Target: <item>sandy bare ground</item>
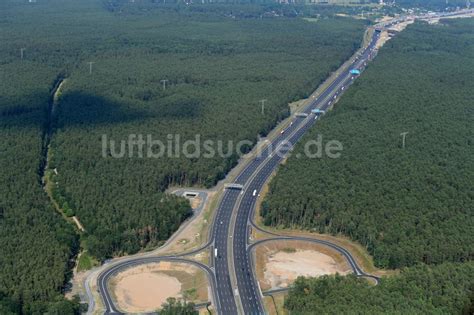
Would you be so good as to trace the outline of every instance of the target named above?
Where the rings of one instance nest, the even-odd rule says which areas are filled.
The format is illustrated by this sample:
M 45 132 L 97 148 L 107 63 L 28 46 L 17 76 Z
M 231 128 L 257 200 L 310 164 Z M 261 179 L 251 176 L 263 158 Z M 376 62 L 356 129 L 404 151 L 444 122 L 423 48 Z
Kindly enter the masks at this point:
M 376 44 L 376 48 L 379 49 L 387 42 L 390 38 L 387 31 L 382 31 L 384 32 L 381 32 L 380 36 Z
M 191 198 L 188 199 L 190 199 L 191 207 L 194 209 L 198 208 L 201 204 L 202 203 L 202 199 L 199 197 L 195 197 Z
M 161 262 L 139 266 L 125 270 L 112 279 L 111 286 L 115 301 L 120 309 L 128 313 L 140 313 L 157 311 L 168 297 L 182 298 L 184 294 L 188 299 L 196 302 L 207 301 L 207 281 L 203 273 L 195 267 L 182 263 Z M 188 292 L 194 292 L 191 296 Z
M 382 47 L 391 37 L 389 35 L 387 31 L 382 31 L 378 40 L 376 44 L 376 48 L 378 49 Z M 390 29 L 400 32 L 403 31 L 406 27 L 415 22 L 410 20 L 402 23 L 400 23 Z
M 181 298 L 181 284 L 177 278 L 168 275 L 161 272 L 160 263 L 157 264 L 151 264 L 125 270 L 118 275 L 113 281 L 113 292 L 117 303 L 120 309 L 130 313 L 149 312 L 154 311 L 161 307 L 168 297 L 172 297 Z
M 449 19 L 466 18 L 470 18 L 474 17 L 474 13 L 466 13 L 466 14 L 455 16 L 450 16 L 439 18 L 433 19 L 428 20 L 428 23 L 431 24 L 438 24 L 440 22 L 440 18 L 442 20 L 445 19 Z
M 84 288 L 84 281 L 87 276 L 87 272 L 77 272 L 76 267 L 75 267 L 73 273 L 74 271 L 74 278 L 76 282 L 76 285 L 73 285 L 72 281 L 69 283 L 70 287 L 66 290 L 65 295 L 66 299 L 72 300 L 75 295 L 79 295 L 83 294 Z
M 299 276 L 317 277 L 318 276 L 337 273 L 344 274 L 346 272 L 340 268 L 334 259 L 328 255 L 319 252 L 308 250 L 299 250 L 294 253 L 278 252 L 270 256 L 266 265 L 264 274 L 267 281 L 270 282 L 272 288 L 283 287 L 287 287 Z
M 176 238 L 174 242 L 170 243 L 166 251 L 167 252 L 181 252 L 195 248 L 206 241 L 206 232 L 209 227 L 209 223 L 207 219 L 206 219 L 209 214 L 210 208 L 210 204 L 217 193 L 214 191 L 208 191 L 207 201 L 204 205 L 204 207 L 191 224 L 187 225 L 186 228 L 181 231 Z M 198 197 L 190 199 L 193 208 L 196 208 L 200 206 L 202 202 L 201 198 Z
M 338 273 L 341 274 L 346 274 L 350 272 L 349 266 L 344 258 L 338 253 L 328 248 L 313 243 L 289 240 L 291 241 L 280 241 L 267 243 L 259 246 L 256 251 L 257 269 L 257 276 L 262 290 L 266 290 L 280 288 L 285 288 L 291 285 L 298 276 L 318 277 L 318 276 Z
M 157 309 L 165 302 L 168 297 L 180 297 L 181 283 L 175 278 L 164 274 L 154 273 L 142 273 L 125 276 L 117 284 L 115 293 L 121 309 L 131 312 L 153 311 Z

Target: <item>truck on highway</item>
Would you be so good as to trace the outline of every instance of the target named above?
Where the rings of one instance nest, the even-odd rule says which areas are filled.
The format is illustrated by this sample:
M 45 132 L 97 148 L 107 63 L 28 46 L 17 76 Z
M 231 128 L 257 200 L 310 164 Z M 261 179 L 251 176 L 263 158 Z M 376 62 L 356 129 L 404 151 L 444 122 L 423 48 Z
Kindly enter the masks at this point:
M 304 118 L 308 117 L 308 114 L 306 113 L 296 113 L 295 115 L 296 117 L 300 117 Z
M 352 69 L 351 71 L 350 69 L 350 74 L 353 75 L 360 75 L 360 70 L 356 69 Z
M 214 257 L 217 258 L 218 256 L 218 250 L 216 247 L 214 250 Z

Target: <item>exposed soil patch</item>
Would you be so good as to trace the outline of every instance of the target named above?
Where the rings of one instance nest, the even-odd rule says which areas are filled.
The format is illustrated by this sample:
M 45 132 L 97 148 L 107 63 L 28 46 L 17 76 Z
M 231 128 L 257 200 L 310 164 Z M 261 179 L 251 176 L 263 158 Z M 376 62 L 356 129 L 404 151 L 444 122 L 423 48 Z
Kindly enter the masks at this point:
M 191 205 L 192 208 L 194 209 L 198 208 L 201 204 L 202 203 L 202 199 L 199 197 L 192 197 L 194 198 L 189 198 Z
M 307 242 L 295 241 L 278 241 L 261 245 L 257 250 L 257 267 L 260 272 L 257 272 L 262 290 L 280 288 L 284 288 L 290 286 L 298 276 L 304 276 L 315 277 L 323 275 L 339 273 L 340 274 L 346 274 L 351 271 L 347 263 L 341 255 L 334 251 L 319 245 Z
M 195 215 L 197 216 L 177 234 L 175 239 L 169 245 L 164 252 L 171 253 L 180 253 L 191 249 L 203 244 L 207 239 L 207 232 L 210 226 L 209 219 L 211 211 L 211 205 L 216 195 L 216 191 L 207 191 L 207 197 L 206 201 L 199 197 L 188 198 L 193 209 L 203 206 L 203 209 Z
M 446 17 L 430 19 L 428 22 L 430 24 L 439 24 L 440 20 L 447 19 L 467 18 L 471 18 L 474 17 L 474 13 L 470 13 L 471 12 L 462 15 L 450 16 L 446 16 Z
M 117 284 L 115 293 L 119 302 L 121 308 L 130 312 L 151 311 L 156 310 L 159 306 L 165 302 L 167 298 L 171 296 L 179 298 L 181 290 L 181 284 L 176 278 L 163 274 L 146 272 L 148 273 L 131 274 L 123 277 Z
M 315 251 L 305 250 L 299 250 L 294 253 L 286 253 L 281 251 L 269 256 L 265 272 L 264 272 L 266 281 L 270 282 L 272 288 L 279 287 L 286 287 L 299 276 L 303 276 L 314 277 L 328 274 L 345 273 L 338 266 L 334 259 L 327 255 Z
M 198 302 L 207 301 L 207 280 L 203 272 L 192 266 L 185 264 L 161 262 L 128 269 L 120 273 L 111 281 L 114 297 L 117 304 L 120 309 L 128 313 L 136 313 L 151 312 L 155 311 L 161 307 L 168 297 L 182 298 L 186 297 L 187 300 Z

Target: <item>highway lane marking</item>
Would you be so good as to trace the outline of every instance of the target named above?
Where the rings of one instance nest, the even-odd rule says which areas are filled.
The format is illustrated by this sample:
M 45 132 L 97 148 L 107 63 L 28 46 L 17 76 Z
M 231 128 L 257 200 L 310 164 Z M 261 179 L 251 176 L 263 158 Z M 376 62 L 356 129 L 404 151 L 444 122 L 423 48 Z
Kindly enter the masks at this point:
M 273 159 L 269 159 L 271 160 L 265 164 L 263 168 L 258 167 L 254 174 L 261 174 L 264 176 L 251 176 L 248 180 L 251 184 L 257 177 L 257 183 L 259 187 L 262 182 L 263 178 L 267 178 L 266 174 L 262 174 L 262 170 L 268 171 L 275 166 L 270 163 L 269 162 Z M 340 82 L 338 82 L 338 78 L 333 82 L 337 82 L 336 86 L 333 90 L 327 93 L 328 95 L 324 98 L 323 102 L 333 97 L 336 99 L 338 95 L 337 90 L 346 84 L 349 80 L 349 76 L 346 74 L 345 76 L 341 76 Z M 306 130 L 309 124 L 304 124 L 287 138 L 282 140 L 280 144 L 278 145 L 276 150 L 279 150 L 283 144 L 284 141 L 289 141 L 291 145 L 292 140 L 296 143 L 299 139 L 300 134 L 302 134 L 301 130 Z M 269 158 L 273 158 L 273 152 L 269 154 Z M 249 264 L 247 259 L 247 267 L 249 271 L 250 269 Z M 250 202 L 246 202 L 243 206 L 248 206 Z M 257 193 L 254 189 L 253 196 Z M 239 211 L 242 205 L 239 205 L 238 212 Z M 237 247 L 238 248 L 240 247 L 240 243 Z M 262 294 L 261 289 L 259 294 Z M 260 168 L 260 172 L 258 169 Z
M 303 124 L 299 129 L 295 129 L 297 130 L 297 132 L 293 132 L 291 137 L 286 138 L 291 141 L 291 140 L 300 134 L 308 128 L 309 124 Z M 270 165 L 270 163 L 268 163 L 264 169 L 268 170 L 275 165 Z M 216 232 L 212 234 L 216 235 L 220 233 L 220 229 L 214 231 Z M 105 299 L 107 304 L 110 303 L 109 299 L 106 295 Z M 251 167 L 248 167 L 252 164 L 250 162 L 244 171 L 246 171 Z M 227 194 L 224 198 L 225 201 L 222 203 L 227 203 L 226 197 L 230 196 L 228 195 Z M 269 174 L 263 174 L 265 178 L 267 178 Z M 244 174 L 242 173 L 238 175 L 238 179 L 239 178 Z M 110 307 L 112 311 L 115 311 L 111 305 L 109 304 Z M 233 209 L 223 209 L 225 210 L 229 210 L 231 211 Z M 294 139 L 295 142 L 299 139 Z M 228 217 L 224 218 L 227 221 Z M 330 93 L 329 93 L 328 97 L 332 94 Z M 316 101 L 315 103 L 309 105 L 315 105 Z M 228 221 L 227 223 L 226 221 L 226 226 L 228 225 Z M 319 105 L 321 105 L 321 102 L 319 102 Z M 272 154 L 270 154 L 270 157 L 272 157 Z M 335 81 L 336 82 L 337 81 L 337 77 Z M 245 224 L 242 224 L 242 228 L 243 226 Z M 282 145 L 280 144 L 279 148 Z M 260 184 L 260 181 L 257 182 Z M 342 80 L 340 83 L 344 81 Z M 240 243 L 239 246 L 241 246 Z

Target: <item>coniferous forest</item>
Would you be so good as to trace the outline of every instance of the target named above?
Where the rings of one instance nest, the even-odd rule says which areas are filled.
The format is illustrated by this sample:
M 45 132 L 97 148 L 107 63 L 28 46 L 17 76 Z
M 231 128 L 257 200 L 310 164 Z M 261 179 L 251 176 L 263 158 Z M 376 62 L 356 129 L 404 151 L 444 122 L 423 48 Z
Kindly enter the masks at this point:
M 472 99 L 474 59 L 474 20 L 446 20 L 438 25 L 415 24 L 384 45 L 376 59 L 329 113 L 300 142 L 286 164 L 280 167 L 277 175 L 270 184 L 270 191 L 263 204 L 262 214 L 266 225 L 302 228 L 322 233 L 343 234 L 364 245 L 373 256 L 376 266 L 384 268 L 405 268 L 399 276 L 384 280 L 377 287 L 369 287 L 365 281 L 349 277 L 326 277 L 320 280 L 302 279 L 297 282 L 286 303 L 287 308 L 294 314 L 307 313 L 314 309 L 319 313 L 376 314 L 382 312 L 397 314 L 472 314 L 474 280 L 471 260 L 474 254 L 474 202 L 473 198 L 474 166 L 474 116 Z M 342 142 L 343 149 L 339 158 L 330 158 L 323 154 L 322 158 L 311 159 L 304 156 L 304 142 L 322 136 L 324 141 L 335 140 Z M 407 133 L 404 147 L 401 133 Z
M 280 120 L 288 115 L 288 102 L 307 96 L 331 71 L 335 69 L 359 47 L 366 24 L 363 20 L 339 17 L 325 18 L 310 22 L 300 18 L 262 14 L 258 6 L 218 9 L 213 7 L 176 5 L 162 6 L 149 4 L 144 8 L 126 1 L 72 0 L 47 0 L 34 3 L 17 0 L 0 2 L 0 125 L 2 137 L 0 143 L 0 313 L 51 314 L 71 314 L 79 312 L 77 304 L 66 302 L 61 295 L 64 285 L 70 274 L 74 258 L 81 247 L 100 260 L 117 255 L 133 253 L 164 242 L 191 213 L 188 201 L 163 192 L 172 185 L 193 185 L 210 187 L 223 177 L 238 160 L 238 155 L 206 158 L 167 157 L 150 159 L 137 156 L 114 158 L 109 151 L 103 154 L 102 135 L 119 143 L 130 135 L 148 135 L 166 142 L 168 134 L 179 135 L 183 142 L 198 135 L 204 140 L 240 141 L 245 139 L 255 144 L 259 134 L 264 135 Z M 64 213 L 57 212 L 42 186 L 43 172 L 52 186 L 52 195 Z M 86 232 L 79 232 L 65 217 L 74 216 L 82 223 Z M 264 115 L 260 111 L 260 99 L 267 99 Z M 55 100 L 52 95 L 61 81 Z
M 467 263 L 447 263 L 431 268 L 425 265 L 404 269 L 399 276 L 383 278 L 377 286 L 369 285 L 366 280 L 352 276 L 324 276 L 320 278 L 305 278 L 301 277 L 297 279 L 285 302 L 285 307 L 293 314 L 407 314 L 459 314 L 468 315 L 473 313 L 474 307 L 473 281 L 474 265 L 471 261 Z
M 474 228 L 472 181 L 474 177 L 473 156 L 472 74 L 474 38 L 472 32 L 473 21 L 450 21 L 438 26 L 414 25 L 381 48 L 380 55 L 336 106 L 301 142 L 294 154 L 301 153 L 303 158 L 290 158 L 289 163 L 281 167 L 278 176 L 271 182 L 271 191 L 264 205 L 265 224 L 301 227 L 327 233 L 342 233 L 360 242 L 373 254 L 376 265 L 382 267 L 397 268 L 421 262 L 431 264 L 447 261 L 460 262 L 473 258 Z M 304 158 L 304 141 L 317 138 L 318 133 L 327 141 L 334 139 L 343 143 L 341 158 L 331 158 L 325 155 L 320 159 Z M 402 132 L 407 132 L 405 149 L 402 146 Z

